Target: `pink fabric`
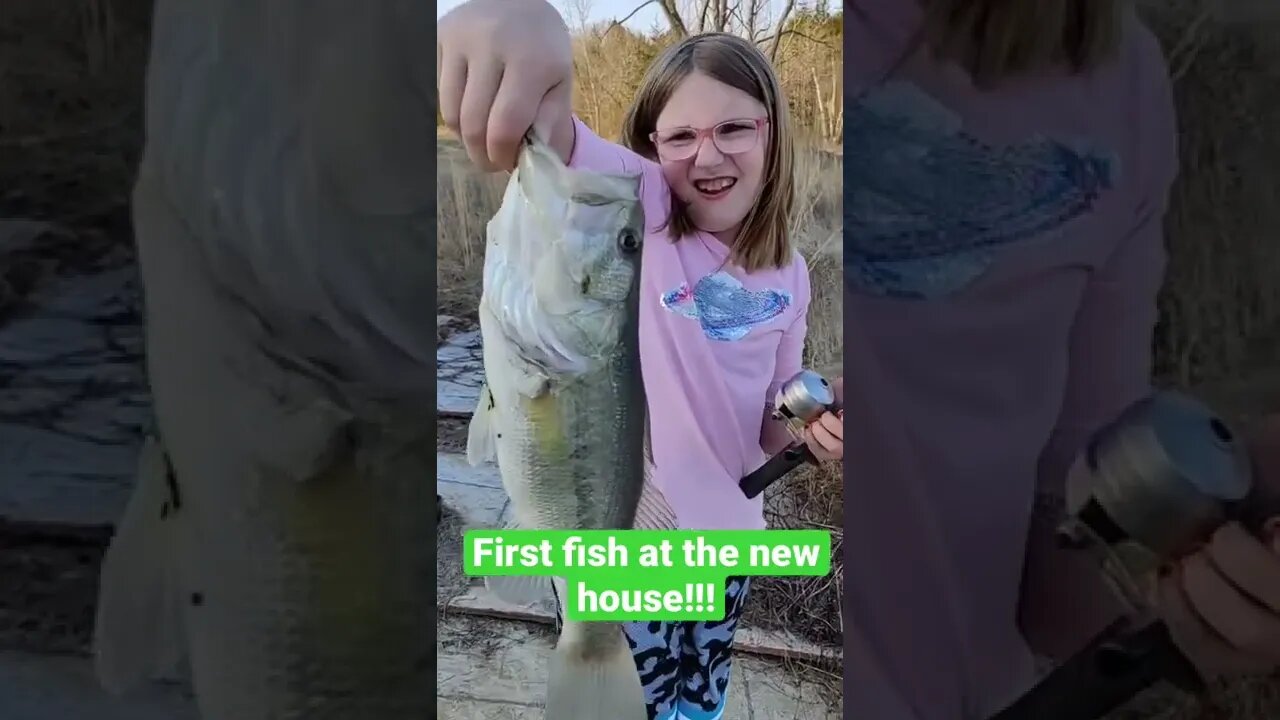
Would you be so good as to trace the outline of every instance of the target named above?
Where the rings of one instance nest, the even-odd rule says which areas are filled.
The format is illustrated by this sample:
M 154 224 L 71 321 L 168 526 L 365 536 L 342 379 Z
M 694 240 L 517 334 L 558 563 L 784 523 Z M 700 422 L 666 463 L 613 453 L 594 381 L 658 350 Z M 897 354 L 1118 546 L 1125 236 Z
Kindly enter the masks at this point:
M 882 720 L 976 720 L 990 715 L 1026 689 L 1033 680 L 1033 655 L 1017 621 L 1034 490 L 1060 488 L 1070 462 L 1091 433 L 1149 390 L 1150 347 L 1164 262 L 1162 219 L 1177 160 L 1170 82 L 1159 46 L 1149 32 L 1134 22 L 1117 61 L 1088 77 L 1057 75 L 1027 79 L 987 93 L 976 90 L 960 70 L 914 54 L 898 65 L 917 36 L 919 9 L 903 0 L 865 0 L 848 5 L 854 20 L 846 25 L 845 70 L 850 87 L 846 147 L 884 148 L 854 134 L 882 131 L 858 110 L 884 101 L 891 86 L 903 97 L 926 96 L 949 111 L 973 147 L 1011 148 L 1047 139 L 1087 145 L 1114 155 L 1114 184 L 1086 209 L 1052 230 L 998 246 L 978 277 L 938 297 L 906 298 L 855 286 L 846 297 L 846 439 L 851 444 L 845 509 L 847 674 L 856 691 L 844 699 L 846 716 Z M 1028 588 L 1041 604 L 1035 614 L 1083 641 L 1109 616 L 1106 607 L 1051 607 L 1057 589 Z M 884 177 L 857 174 L 865 158 L 846 150 L 846 263 L 857 240 L 854 220 L 874 206 L 863 199 Z M 927 190 L 919 182 L 903 185 L 918 198 L 936 192 L 933 211 L 964 189 L 966 167 L 940 169 L 905 159 L 912 172 L 952 172 Z M 958 214 L 1003 201 L 994 191 L 955 206 Z M 920 287 L 958 270 L 935 265 L 932 274 L 912 269 Z M 972 182 L 995 179 L 1005 158 L 997 149 L 980 160 L 997 170 Z M 933 117 L 913 131 L 952 132 L 956 129 Z M 1068 575 L 1036 572 L 1063 587 L 1082 587 Z M 918 159 L 921 146 L 906 142 L 890 151 Z
M 801 369 L 810 291 L 806 264 L 798 254 L 787 267 L 748 274 L 728 263 L 728 248 L 706 233 L 675 242 L 663 227 L 670 211 L 672 197 L 659 165 L 604 139 L 575 119 L 577 133 L 570 167 L 610 173 L 643 173 L 642 196 L 648 229 L 642 257 L 640 327 L 642 370 L 650 409 L 653 459 L 652 481 L 672 510 L 681 529 L 764 529 L 761 497 L 746 499 L 737 482 L 767 459 L 759 444 L 765 408 L 777 387 Z

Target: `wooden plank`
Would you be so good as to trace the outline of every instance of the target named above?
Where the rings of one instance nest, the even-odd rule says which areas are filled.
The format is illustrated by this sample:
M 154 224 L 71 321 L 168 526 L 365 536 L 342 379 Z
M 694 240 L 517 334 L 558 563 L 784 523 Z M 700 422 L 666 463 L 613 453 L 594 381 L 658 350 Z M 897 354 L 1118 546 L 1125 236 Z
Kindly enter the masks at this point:
M 0 264 L 13 263 L 28 269 L 28 282 L 17 296 L 5 299 L 0 334 L 0 518 L 65 525 L 96 526 L 112 524 L 124 508 L 131 490 L 140 437 L 151 420 L 150 400 L 144 369 L 144 334 L 140 309 L 141 295 L 134 258 L 128 247 L 90 249 L 90 241 L 50 229 L 42 234 L 17 221 L 0 221 Z
M 751 627 L 743 627 L 738 630 L 734 643 L 735 651 L 770 657 L 821 663 L 839 663 L 842 659 L 842 649 L 816 645 L 791 634 Z M 493 618 L 554 625 L 555 613 L 549 605 L 537 606 L 524 606 L 507 603 L 495 597 L 481 586 L 474 586 L 440 607 L 441 612 L 452 612 Z
M 478 330 L 469 330 L 451 334 L 437 349 L 437 414 L 442 417 L 469 418 L 476 406 L 479 395 L 479 389 L 483 382 L 483 373 L 480 334 Z

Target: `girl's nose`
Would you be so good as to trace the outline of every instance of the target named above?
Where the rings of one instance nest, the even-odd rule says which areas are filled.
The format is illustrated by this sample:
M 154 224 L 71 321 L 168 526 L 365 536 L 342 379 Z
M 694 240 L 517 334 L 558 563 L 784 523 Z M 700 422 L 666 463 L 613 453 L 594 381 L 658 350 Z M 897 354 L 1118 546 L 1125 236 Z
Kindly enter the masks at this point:
M 695 165 L 699 167 L 713 167 L 723 162 L 724 156 L 715 145 L 712 137 L 708 136 L 703 138 L 695 156 Z

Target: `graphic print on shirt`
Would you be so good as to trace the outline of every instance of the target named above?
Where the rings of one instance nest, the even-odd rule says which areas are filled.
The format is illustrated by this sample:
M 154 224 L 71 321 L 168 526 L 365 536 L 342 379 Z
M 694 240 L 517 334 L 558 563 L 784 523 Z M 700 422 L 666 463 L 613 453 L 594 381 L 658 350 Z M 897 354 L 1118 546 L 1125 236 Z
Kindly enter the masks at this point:
M 1023 241 L 1046 237 L 1091 210 L 1103 192 L 1116 183 L 1118 163 L 1111 154 L 1091 150 L 1082 143 L 1069 143 L 1038 136 L 1007 148 L 986 144 L 966 132 L 960 117 L 908 82 L 891 82 L 871 91 L 855 102 L 846 129 L 844 256 L 846 282 L 869 293 L 902 298 L 929 299 L 943 297 L 965 289 L 988 269 L 1000 249 Z
M 748 335 L 751 330 L 776 318 L 792 304 L 792 294 L 782 290 L 768 289 L 752 291 L 744 287 L 741 282 L 725 271 L 719 271 L 702 277 L 692 288 L 686 283 L 661 295 L 661 304 L 668 310 L 698 322 L 707 338 L 720 341 L 737 341 Z

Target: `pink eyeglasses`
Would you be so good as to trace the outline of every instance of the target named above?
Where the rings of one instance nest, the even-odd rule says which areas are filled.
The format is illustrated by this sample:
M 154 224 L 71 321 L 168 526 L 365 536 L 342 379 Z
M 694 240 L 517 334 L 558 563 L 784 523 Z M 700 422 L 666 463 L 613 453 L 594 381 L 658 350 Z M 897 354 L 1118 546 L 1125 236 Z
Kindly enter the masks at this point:
M 709 136 L 717 149 L 725 155 L 734 155 L 743 153 L 753 149 L 759 141 L 760 129 L 769 123 L 768 117 L 758 118 L 735 119 L 722 122 L 710 128 L 679 127 L 656 131 L 650 134 L 649 138 L 656 148 L 660 158 L 669 161 L 682 161 L 693 157 L 700 149 L 705 139 Z

